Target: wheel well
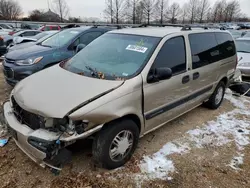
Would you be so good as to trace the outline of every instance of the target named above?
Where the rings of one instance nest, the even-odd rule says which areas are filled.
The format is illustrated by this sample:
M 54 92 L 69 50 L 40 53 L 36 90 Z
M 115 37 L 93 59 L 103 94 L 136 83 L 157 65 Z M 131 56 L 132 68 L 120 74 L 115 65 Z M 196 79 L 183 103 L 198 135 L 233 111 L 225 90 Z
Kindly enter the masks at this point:
M 8 45 L 12 43 L 13 42 L 12 38 L 11 40 L 9 40 L 5 43 Z
M 106 126 L 112 122 L 116 121 L 119 121 L 123 119 L 129 119 L 135 122 L 139 129 L 139 132 L 141 132 L 141 124 L 140 120 L 138 116 L 133 114 L 130 114 L 126 115 L 122 117 L 111 121 L 111 122 L 105 123 L 104 127 L 105 126 Z
M 220 80 L 227 86 L 228 82 L 228 78 L 226 77 L 225 77 Z

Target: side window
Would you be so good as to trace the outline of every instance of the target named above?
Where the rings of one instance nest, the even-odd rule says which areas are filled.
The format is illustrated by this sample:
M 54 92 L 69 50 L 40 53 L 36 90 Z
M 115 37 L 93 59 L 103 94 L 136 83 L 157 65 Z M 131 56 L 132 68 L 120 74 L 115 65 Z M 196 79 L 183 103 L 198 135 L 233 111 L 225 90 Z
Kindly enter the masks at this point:
M 102 35 L 102 32 L 100 32 L 94 31 L 96 32 L 91 32 L 84 34 L 80 37 L 80 42 L 79 40 L 80 44 L 84 44 L 87 45 L 95 39 Z
M 25 32 L 21 33 L 21 36 L 25 37 L 26 36 L 30 36 L 30 32 L 26 31 L 28 32 Z
M 47 26 L 43 29 L 46 31 L 50 31 L 50 29 L 51 31 L 50 26 Z
M 51 30 L 58 30 L 60 29 L 56 26 L 52 26 Z
M 219 51 L 217 42 L 214 33 L 200 33 L 196 34 L 190 34 L 189 37 L 190 44 L 191 48 L 192 56 L 192 68 L 195 69 L 202 67 L 215 62 L 219 60 L 219 56 L 220 52 Z
M 220 59 L 218 60 L 220 60 L 234 56 L 236 53 L 236 49 L 233 39 L 230 35 L 231 34 L 225 33 L 215 33 L 217 41 L 218 41 L 220 54 Z
M 165 67 L 170 68 L 172 69 L 173 75 L 176 74 L 186 71 L 186 55 L 185 42 L 183 37 L 174 37 L 176 38 L 169 39 L 169 40 L 165 42 L 157 56 L 153 65 L 153 68 L 161 68 Z

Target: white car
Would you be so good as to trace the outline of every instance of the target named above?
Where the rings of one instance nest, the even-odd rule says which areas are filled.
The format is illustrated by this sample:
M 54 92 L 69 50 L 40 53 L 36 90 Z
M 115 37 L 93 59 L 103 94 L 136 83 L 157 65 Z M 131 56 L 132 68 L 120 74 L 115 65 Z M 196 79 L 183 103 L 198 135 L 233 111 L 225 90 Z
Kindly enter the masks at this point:
M 241 71 L 242 75 L 242 76 L 249 77 L 250 77 L 250 38 L 244 37 L 246 38 L 239 38 L 236 40 L 236 44 L 238 59 L 238 66 L 237 68 Z
M 11 46 L 18 44 L 29 42 L 35 42 L 44 37 L 48 35 L 52 35 L 58 32 L 59 31 L 44 31 L 46 32 L 42 32 L 37 34 L 33 36 L 27 37 L 23 37 L 17 36 L 19 37 L 14 37 L 13 42 L 13 44 Z

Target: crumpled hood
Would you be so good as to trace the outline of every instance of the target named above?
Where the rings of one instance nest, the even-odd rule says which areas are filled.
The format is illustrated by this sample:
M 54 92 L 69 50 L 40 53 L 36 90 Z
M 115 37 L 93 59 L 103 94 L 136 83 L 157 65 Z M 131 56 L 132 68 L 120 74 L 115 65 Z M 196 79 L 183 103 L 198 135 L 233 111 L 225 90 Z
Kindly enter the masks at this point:
M 241 63 L 246 63 L 246 62 L 250 63 L 250 53 L 243 53 L 239 52 L 237 53 L 238 59 L 239 60 L 240 60 L 238 63 L 239 66 Z
M 34 45 L 29 47 L 21 49 L 20 49 L 13 51 L 10 52 L 5 55 L 6 58 L 16 60 L 21 60 L 37 56 L 38 55 L 45 56 L 45 54 L 48 54 L 53 53 L 54 49 L 49 47 L 45 47 L 40 45 Z
M 95 97 L 118 87 L 123 84 L 124 81 L 120 81 L 102 80 L 94 78 L 87 77 L 72 73 L 62 68 L 58 65 L 52 67 L 39 72 L 25 79 L 18 83 L 14 89 L 13 94 L 16 101 L 22 108 L 28 111 L 45 117 L 62 118 L 73 109 L 79 105 Z

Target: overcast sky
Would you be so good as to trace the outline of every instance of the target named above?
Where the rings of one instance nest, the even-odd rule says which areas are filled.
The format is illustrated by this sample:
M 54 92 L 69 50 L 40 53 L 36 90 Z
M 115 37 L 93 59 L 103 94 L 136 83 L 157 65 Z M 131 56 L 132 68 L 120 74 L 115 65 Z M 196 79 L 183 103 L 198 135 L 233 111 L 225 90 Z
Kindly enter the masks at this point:
M 103 18 L 103 11 L 105 7 L 105 0 L 66 0 L 67 3 L 70 9 L 70 16 L 74 17 L 78 17 L 80 16 L 81 18 L 86 17 L 96 17 Z M 35 9 L 41 9 L 48 10 L 48 5 L 47 0 L 18 0 L 18 1 L 22 7 L 25 16 L 29 14 L 29 12 Z M 242 11 L 249 16 L 250 16 L 250 0 L 239 0 L 241 5 Z M 175 1 L 175 2 L 179 2 L 181 4 L 189 0 L 175 0 Z M 210 0 L 212 4 L 213 3 L 217 1 L 216 0 Z M 49 0 L 52 7 L 53 1 L 53 0 Z M 170 3 L 174 1 L 174 0 L 171 0 L 170 1 Z

